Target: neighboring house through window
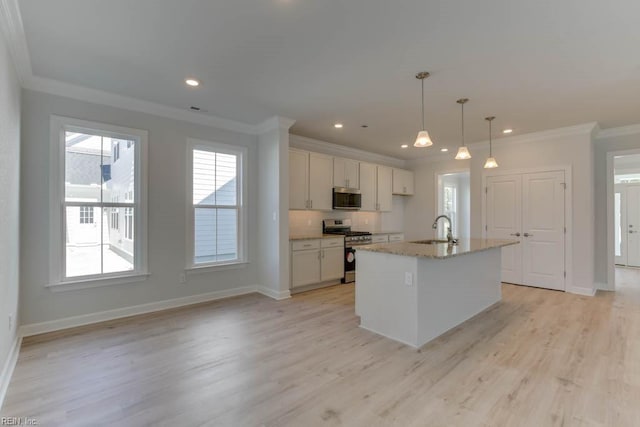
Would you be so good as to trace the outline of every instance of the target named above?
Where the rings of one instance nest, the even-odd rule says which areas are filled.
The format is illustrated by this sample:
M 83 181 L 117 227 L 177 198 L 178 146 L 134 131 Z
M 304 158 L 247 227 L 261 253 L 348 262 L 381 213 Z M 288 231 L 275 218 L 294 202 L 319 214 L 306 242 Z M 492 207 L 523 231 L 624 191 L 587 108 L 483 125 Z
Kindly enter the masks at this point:
M 246 230 L 244 209 L 245 201 L 244 180 L 246 150 L 236 147 L 202 141 L 192 140 L 190 144 L 190 201 L 189 230 L 191 239 L 188 263 L 190 267 L 202 267 L 245 262 L 245 242 Z
M 51 229 L 51 285 L 90 280 L 103 280 L 146 274 L 146 183 L 144 171 L 146 160 L 146 132 L 142 131 L 60 117 L 52 117 L 52 163 L 51 167 L 53 224 L 62 225 Z M 119 227 L 120 215 L 124 215 L 125 229 L 122 235 Z M 125 142 L 130 149 L 119 151 Z

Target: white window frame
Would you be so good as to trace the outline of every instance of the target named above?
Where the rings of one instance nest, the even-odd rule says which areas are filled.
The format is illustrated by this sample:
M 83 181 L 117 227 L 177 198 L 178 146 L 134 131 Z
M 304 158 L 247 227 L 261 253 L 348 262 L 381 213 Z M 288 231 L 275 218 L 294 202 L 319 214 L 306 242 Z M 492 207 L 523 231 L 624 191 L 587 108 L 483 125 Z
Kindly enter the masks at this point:
M 145 280 L 149 276 L 148 269 L 147 225 L 148 199 L 147 159 L 148 155 L 148 131 L 129 128 L 65 117 L 52 115 L 50 121 L 50 233 L 49 239 L 50 259 L 50 278 L 47 287 L 54 291 L 63 291 L 134 282 Z M 63 235 L 65 228 L 65 212 L 65 134 L 67 130 L 81 132 L 88 132 L 106 137 L 125 139 L 133 138 L 136 143 L 135 168 L 136 174 L 134 193 L 135 191 L 134 262 L 134 269 L 130 271 L 71 277 L 65 277 L 66 249 Z M 110 203 L 102 202 L 103 206 L 108 207 Z
M 230 145 L 208 141 L 188 138 L 186 193 L 186 206 L 187 210 L 186 217 L 187 240 L 186 245 L 186 270 L 198 271 L 223 269 L 236 266 L 240 267 L 248 263 L 247 238 L 248 232 L 247 209 L 248 161 L 247 157 L 248 151 L 246 147 Z M 236 184 L 237 188 L 238 218 L 237 242 L 238 252 L 238 259 L 231 261 L 224 261 L 204 263 L 195 263 L 195 210 L 193 202 L 193 151 L 198 149 L 208 151 L 238 156 L 238 164 Z

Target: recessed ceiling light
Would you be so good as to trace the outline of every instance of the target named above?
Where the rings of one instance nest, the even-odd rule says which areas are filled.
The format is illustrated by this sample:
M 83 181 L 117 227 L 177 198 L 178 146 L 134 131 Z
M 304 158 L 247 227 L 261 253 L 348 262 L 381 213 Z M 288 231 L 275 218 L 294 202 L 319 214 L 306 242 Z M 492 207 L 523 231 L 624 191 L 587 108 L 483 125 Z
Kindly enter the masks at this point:
M 199 86 L 200 84 L 201 83 L 197 80 L 192 78 L 189 78 L 185 80 L 185 82 L 188 86 L 195 87 Z
M 401 148 L 404 148 L 402 149 L 407 148 L 408 148 L 408 145 L 407 144 L 403 144 L 402 146 L 401 144 Z
M 443 152 L 448 152 L 448 148 L 441 148 L 440 151 Z
M 335 128 L 339 129 L 343 128 L 343 124 L 341 123 L 335 123 L 334 126 Z
M 509 134 L 513 132 L 513 129 L 504 129 L 503 132 L 503 134 Z

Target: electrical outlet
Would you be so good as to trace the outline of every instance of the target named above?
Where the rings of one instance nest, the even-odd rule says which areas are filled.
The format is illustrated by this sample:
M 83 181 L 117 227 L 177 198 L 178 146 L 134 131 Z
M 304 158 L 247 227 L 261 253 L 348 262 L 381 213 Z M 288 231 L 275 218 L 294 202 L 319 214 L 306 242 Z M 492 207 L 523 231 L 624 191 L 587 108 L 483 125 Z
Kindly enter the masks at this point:
M 9 330 L 12 330 L 13 326 L 13 322 L 14 316 L 13 314 L 9 314 L 8 319 L 8 324 Z
M 413 285 L 413 276 L 411 272 L 405 272 L 405 285 L 410 287 L 411 286 Z
M 310 220 L 307 220 L 307 226 L 311 226 L 312 224 L 312 220 L 308 219 Z
M 369 222 L 367 218 L 366 217 L 364 221 L 365 225 L 368 225 Z
M 186 273 L 181 273 L 179 279 L 181 284 L 187 283 L 186 282 Z

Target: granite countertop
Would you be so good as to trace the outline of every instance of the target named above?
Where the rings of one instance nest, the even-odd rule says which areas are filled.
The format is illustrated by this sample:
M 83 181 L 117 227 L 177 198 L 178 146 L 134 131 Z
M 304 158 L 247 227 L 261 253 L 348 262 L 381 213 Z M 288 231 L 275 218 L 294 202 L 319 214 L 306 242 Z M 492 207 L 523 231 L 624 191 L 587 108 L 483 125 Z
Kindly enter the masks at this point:
M 446 243 L 428 244 L 424 244 L 412 242 L 406 242 L 386 243 L 367 245 L 358 247 L 358 251 L 364 251 L 393 254 L 403 256 L 428 258 L 437 259 L 444 259 L 505 246 L 514 245 L 520 242 L 515 240 L 475 239 L 459 239 L 458 244 L 454 245 L 450 245 Z
M 298 240 L 313 240 L 318 239 L 339 238 L 343 238 L 345 237 L 341 235 L 331 234 L 310 234 L 308 235 L 294 235 L 289 237 L 290 242 L 291 241 Z
M 373 235 L 377 235 L 392 234 L 404 234 L 404 232 L 402 231 L 375 231 L 370 233 Z

